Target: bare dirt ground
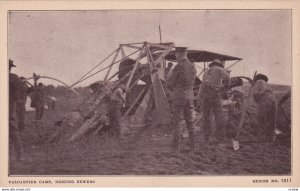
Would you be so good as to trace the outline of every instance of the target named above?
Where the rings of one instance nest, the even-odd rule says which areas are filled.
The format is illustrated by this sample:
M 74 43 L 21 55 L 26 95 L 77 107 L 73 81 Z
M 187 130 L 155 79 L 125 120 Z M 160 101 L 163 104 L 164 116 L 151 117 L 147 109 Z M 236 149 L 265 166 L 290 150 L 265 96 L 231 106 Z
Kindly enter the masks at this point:
M 183 144 L 183 152 L 174 154 L 171 150 L 171 144 L 172 134 L 162 129 L 150 130 L 141 136 L 137 142 L 130 138 L 118 140 L 107 137 L 92 137 L 69 143 L 63 141 L 50 144 L 44 144 L 45 140 L 50 136 L 54 129 L 53 124 L 65 112 L 70 111 L 73 106 L 77 104 L 78 100 L 72 99 L 60 99 L 55 110 L 46 110 L 43 120 L 39 126 L 35 128 L 34 121 L 34 112 L 30 112 L 26 113 L 26 128 L 22 134 L 26 154 L 25 161 L 19 162 L 14 159 L 14 150 L 11 149 L 9 172 L 12 175 L 204 175 L 202 176 L 212 175 L 286 175 L 291 173 L 291 149 L 290 145 L 280 144 L 260 143 L 250 140 L 241 141 L 239 150 L 234 151 L 231 142 L 219 145 L 212 143 L 205 147 L 203 143 L 202 130 L 199 131 L 197 137 L 198 144 L 196 152 L 188 152 L 188 138 L 184 139 Z

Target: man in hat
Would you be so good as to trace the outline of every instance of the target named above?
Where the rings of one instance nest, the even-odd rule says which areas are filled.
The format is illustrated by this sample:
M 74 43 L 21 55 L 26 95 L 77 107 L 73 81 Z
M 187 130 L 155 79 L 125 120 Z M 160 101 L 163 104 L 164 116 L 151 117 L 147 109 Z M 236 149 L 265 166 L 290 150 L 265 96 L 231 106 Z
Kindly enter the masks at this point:
M 32 98 L 32 102 L 35 104 L 33 104 L 36 110 L 36 120 L 41 120 L 43 116 L 44 110 L 44 96 L 42 88 L 43 88 L 43 84 L 41 83 L 37 84 L 37 82 L 39 78 L 35 73 L 33 73 L 34 85 L 34 90 Z
M 276 98 L 271 87 L 267 82 L 268 82 L 268 78 L 266 75 L 262 74 L 257 74 L 254 79 L 253 93 L 253 97 L 256 102 L 258 103 L 258 125 L 257 134 L 260 141 L 272 141 L 273 134 L 276 127 L 277 104 Z
M 191 150 L 194 150 L 195 146 L 195 134 L 193 125 L 194 105 L 194 99 L 193 86 L 196 75 L 196 70 L 195 65 L 188 60 L 187 55 L 187 48 L 183 47 L 176 47 L 175 53 L 176 59 L 178 63 L 174 68 L 170 77 L 168 81 L 168 85 L 171 90 L 173 90 L 173 114 L 175 127 L 174 132 L 173 144 L 173 148 L 176 152 L 180 152 L 180 144 L 182 135 L 181 131 L 181 127 L 180 125 L 183 118 L 186 123 L 187 128 L 189 132 L 190 144 Z
M 218 142 L 222 142 L 225 138 L 224 125 L 224 118 L 222 102 L 222 93 L 221 91 L 223 87 L 222 81 L 225 80 L 229 81 L 230 77 L 229 72 L 225 70 L 222 62 L 218 59 L 214 59 L 209 65 L 209 70 L 204 73 L 203 80 L 203 87 L 202 91 L 203 101 L 203 110 L 204 124 L 205 140 L 207 144 L 211 136 L 210 117 L 211 109 L 215 117 L 216 125 L 216 135 Z
M 121 85 L 116 89 L 113 92 L 110 99 L 109 109 L 110 123 L 112 128 L 113 128 L 115 136 L 118 138 L 120 136 L 121 130 L 121 113 L 123 106 L 126 101 L 126 95 L 127 89 L 126 85 L 122 84 L 119 84 Z
M 13 60 L 9 60 L 9 139 L 10 143 L 12 143 L 16 151 L 16 159 L 20 161 L 20 160 L 24 160 L 23 155 L 24 157 L 24 152 L 22 142 L 20 136 L 20 132 L 16 118 L 16 111 L 18 102 L 22 96 L 21 95 L 21 90 L 22 82 L 20 78 L 15 74 L 11 73 L 12 66 L 13 67 L 17 67 L 13 64 Z

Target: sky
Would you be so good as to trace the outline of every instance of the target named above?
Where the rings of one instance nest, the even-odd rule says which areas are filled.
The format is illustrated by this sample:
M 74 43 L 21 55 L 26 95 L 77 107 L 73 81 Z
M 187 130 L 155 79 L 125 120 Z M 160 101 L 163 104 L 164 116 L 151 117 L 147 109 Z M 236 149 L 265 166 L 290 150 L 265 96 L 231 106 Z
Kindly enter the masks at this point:
M 163 42 L 174 42 L 176 46 L 182 46 L 197 50 L 205 50 L 242 58 L 243 60 L 231 68 L 231 76 L 238 76 L 242 75 L 252 77 L 255 71 L 266 74 L 269 78 L 270 83 L 292 85 L 291 40 L 291 12 L 287 10 L 107 10 L 105 11 L 14 11 L 9 13 L 8 40 L 8 56 L 18 66 L 12 71 L 20 76 L 31 77 L 33 72 L 41 75 L 55 77 L 67 83 L 72 84 L 117 48 L 122 43 L 145 42 L 159 42 L 159 25 L 161 26 Z M 104 78 L 105 73 L 100 73 L 76 86 L 86 86 L 93 82 Z M 58 84 L 49 80 L 43 80 L 45 84 Z M 97 68 L 100 69 L 109 64 L 110 60 Z

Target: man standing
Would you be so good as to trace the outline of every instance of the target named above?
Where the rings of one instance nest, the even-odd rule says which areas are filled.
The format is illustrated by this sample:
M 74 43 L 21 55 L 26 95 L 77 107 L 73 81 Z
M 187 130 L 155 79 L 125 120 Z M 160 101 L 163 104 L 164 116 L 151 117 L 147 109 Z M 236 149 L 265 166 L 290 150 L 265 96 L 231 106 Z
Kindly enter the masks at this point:
M 271 87 L 267 82 L 268 82 L 268 78 L 266 75 L 262 74 L 257 74 L 255 78 L 254 77 L 253 96 L 254 100 L 258 103 L 258 129 L 257 131 L 260 141 L 272 141 L 274 131 L 276 127 L 277 104 L 276 98 Z
M 42 87 L 43 89 L 43 84 L 41 83 L 40 82 L 37 86 L 37 82 L 39 78 L 34 72 L 33 76 L 34 82 L 34 90 L 32 100 L 34 106 L 36 110 L 36 120 L 41 120 L 44 112 L 44 97 Z
M 28 88 L 29 88 L 26 83 L 26 79 L 24 77 L 20 77 L 21 82 L 20 87 L 20 97 L 17 102 L 17 108 L 16 110 L 18 122 L 18 126 L 19 130 L 24 130 L 25 126 L 25 114 L 26 110 L 25 105 L 26 105 L 27 97 Z
M 168 81 L 168 85 L 173 92 L 173 113 L 175 128 L 174 132 L 173 145 L 173 149 L 178 152 L 180 152 L 180 144 L 182 135 L 181 134 L 181 128 L 180 123 L 184 117 L 188 131 L 189 131 L 190 145 L 191 150 L 194 150 L 195 146 L 195 134 L 193 125 L 194 105 L 194 101 L 193 86 L 196 75 L 196 70 L 195 65 L 188 60 L 187 55 L 187 48 L 183 47 L 176 47 L 175 53 L 176 59 L 178 63 L 175 67 Z
M 120 136 L 121 130 L 121 112 L 124 104 L 126 100 L 126 95 L 127 89 L 125 85 L 123 84 L 121 84 L 118 88 L 114 90 L 110 99 L 109 110 L 110 122 L 111 126 L 113 129 L 117 138 Z
M 11 68 L 16 66 L 14 65 L 12 60 L 9 60 L 9 140 L 13 145 L 16 151 L 16 159 L 20 161 L 20 160 L 24 160 L 23 155 L 24 157 L 24 152 L 22 142 L 20 136 L 20 132 L 16 118 L 16 112 L 18 101 L 21 97 L 21 91 L 20 87 L 22 86 L 22 82 L 20 78 L 15 74 L 11 73 Z
M 223 86 L 222 80 L 230 81 L 230 76 L 229 72 L 225 70 L 223 65 L 221 61 L 215 58 L 212 63 L 211 62 L 209 66 L 209 70 L 204 73 L 203 80 L 203 88 L 202 92 L 203 100 L 203 110 L 204 124 L 205 140 L 207 144 L 211 135 L 210 118 L 211 109 L 214 115 L 216 123 L 216 134 L 218 142 L 222 142 L 225 138 L 224 125 L 224 118 L 222 102 L 222 95 L 221 91 Z

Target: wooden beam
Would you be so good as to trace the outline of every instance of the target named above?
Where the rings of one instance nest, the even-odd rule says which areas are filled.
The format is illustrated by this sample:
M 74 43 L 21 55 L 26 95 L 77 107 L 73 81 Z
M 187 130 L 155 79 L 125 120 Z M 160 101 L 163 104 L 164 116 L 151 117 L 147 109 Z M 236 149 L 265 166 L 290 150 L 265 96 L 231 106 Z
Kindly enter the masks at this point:
M 134 101 L 133 104 L 132 103 L 130 107 L 123 116 L 122 118 L 124 118 L 128 116 L 128 115 L 132 110 L 138 101 L 145 92 L 147 89 L 147 87 L 144 87 L 143 90 L 142 90 Z
M 105 76 L 104 81 L 106 81 L 106 78 L 107 80 L 109 74 L 111 70 L 113 65 L 112 64 L 116 61 L 116 57 L 117 58 L 120 51 L 120 48 L 119 48 L 116 53 L 114 57 L 108 70 Z
M 121 52 L 122 58 L 122 60 L 125 56 L 126 57 L 125 51 L 124 50 L 123 45 L 120 45 Z
M 121 45 L 129 45 L 140 44 L 144 44 L 146 42 L 138 42 L 134 43 L 130 43 L 120 44 Z
M 163 49 L 168 49 L 169 46 L 167 45 L 158 44 L 152 43 L 148 43 L 150 46 Z
M 134 74 L 139 64 L 139 62 L 143 53 L 145 49 L 145 47 L 144 45 L 140 51 L 140 53 L 137 59 L 136 60 L 134 67 L 129 78 L 127 82 L 126 87 L 129 88 L 129 86 L 132 80 Z
M 149 48 L 150 45 L 147 43 L 145 46 L 147 58 L 148 63 L 152 66 L 152 69 L 155 69 L 156 65 L 155 67 L 154 60 L 152 54 L 150 50 L 150 46 Z
M 134 45 L 128 45 L 126 44 L 121 46 L 131 48 L 137 49 L 141 49 L 142 48 Z

